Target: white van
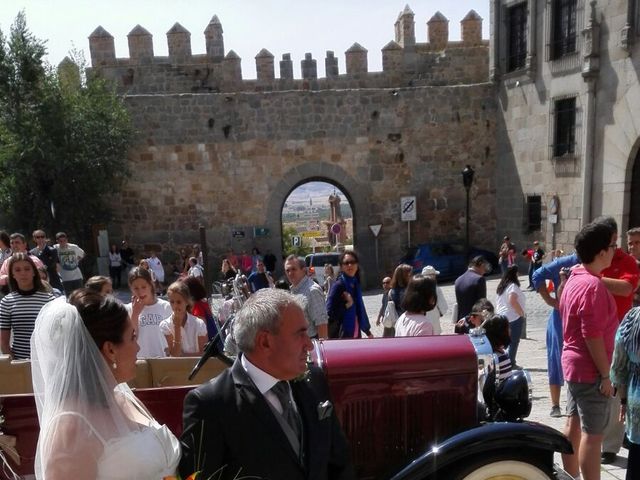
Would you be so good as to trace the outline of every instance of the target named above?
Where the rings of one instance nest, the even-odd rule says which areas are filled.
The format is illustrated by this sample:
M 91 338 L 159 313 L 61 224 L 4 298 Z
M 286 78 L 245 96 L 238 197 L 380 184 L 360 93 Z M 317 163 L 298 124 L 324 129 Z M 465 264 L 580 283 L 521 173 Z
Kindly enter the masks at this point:
M 334 267 L 334 270 L 336 277 L 340 270 L 339 261 L 340 253 L 313 253 L 315 254 L 310 254 L 305 257 L 306 268 L 313 267 L 315 272 L 315 278 L 320 285 L 322 286 L 325 280 L 324 267 L 327 263 Z

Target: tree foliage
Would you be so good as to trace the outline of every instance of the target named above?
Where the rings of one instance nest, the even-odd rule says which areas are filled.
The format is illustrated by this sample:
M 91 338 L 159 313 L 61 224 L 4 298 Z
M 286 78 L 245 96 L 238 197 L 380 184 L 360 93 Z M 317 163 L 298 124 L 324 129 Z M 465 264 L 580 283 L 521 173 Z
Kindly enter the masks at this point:
M 293 246 L 293 237 L 299 235 L 296 229 L 292 226 L 283 226 L 282 236 L 283 248 L 283 254 L 287 256 L 292 254 L 303 257 L 311 252 L 312 248 L 307 245 L 302 245 L 298 247 Z
M 62 229 L 80 233 L 84 226 L 109 221 L 108 196 L 120 188 L 127 175 L 126 155 L 132 136 L 132 127 L 128 113 L 121 100 L 107 83 L 98 79 L 84 82 L 79 73 L 84 67 L 83 62 L 66 59 L 56 72 L 44 63 L 45 45 L 31 34 L 27 27 L 24 13 L 19 13 L 7 39 L 0 30 L 0 210 L 8 227 L 25 231 L 41 226 L 50 231 Z

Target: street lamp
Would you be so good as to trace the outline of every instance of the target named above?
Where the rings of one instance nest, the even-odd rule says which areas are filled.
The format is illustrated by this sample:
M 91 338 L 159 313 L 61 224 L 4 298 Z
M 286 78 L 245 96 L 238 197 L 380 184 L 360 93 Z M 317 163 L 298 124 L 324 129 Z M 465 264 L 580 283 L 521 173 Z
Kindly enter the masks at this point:
M 465 252 L 467 257 L 469 256 L 470 246 L 469 219 L 470 221 L 470 190 L 473 183 L 474 173 L 475 173 L 473 169 L 470 165 L 467 165 L 461 173 L 462 173 L 463 184 L 466 191 L 466 221 L 465 244 Z

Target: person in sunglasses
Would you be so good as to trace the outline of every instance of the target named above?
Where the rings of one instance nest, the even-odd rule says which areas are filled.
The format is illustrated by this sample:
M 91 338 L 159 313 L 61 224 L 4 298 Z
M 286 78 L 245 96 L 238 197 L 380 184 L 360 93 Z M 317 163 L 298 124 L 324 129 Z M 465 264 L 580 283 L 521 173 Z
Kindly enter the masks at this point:
M 484 321 L 487 318 L 494 314 L 494 307 L 492 303 L 485 298 L 482 298 L 473 305 L 471 312 L 456 323 L 453 331 L 458 334 L 468 334 L 471 330 L 480 326 Z
M 59 273 L 61 269 L 57 250 L 47 244 L 47 238 L 45 232 L 40 229 L 34 231 L 32 235 L 36 246 L 30 250 L 29 254 L 39 258 L 46 268 L 49 280 L 49 284 L 53 287 L 61 291 L 64 291 L 61 279 Z
M 361 331 L 369 338 L 373 337 L 369 321 L 362 296 L 359 273 L 359 262 L 357 254 L 353 251 L 347 250 L 340 255 L 339 260 L 341 271 L 336 281 L 331 288 L 326 303 L 329 320 L 329 338 L 361 338 Z

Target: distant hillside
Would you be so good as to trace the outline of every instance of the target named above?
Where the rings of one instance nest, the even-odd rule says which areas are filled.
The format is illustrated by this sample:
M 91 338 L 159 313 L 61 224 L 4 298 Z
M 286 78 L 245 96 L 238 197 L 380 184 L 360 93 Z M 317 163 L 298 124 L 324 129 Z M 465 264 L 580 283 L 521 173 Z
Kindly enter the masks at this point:
M 329 206 L 328 200 L 329 196 L 335 193 L 341 197 L 341 211 L 344 218 L 352 218 L 352 213 L 349 203 L 344 193 L 331 184 L 324 182 L 310 182 L 299 186 L 290 194 L 285 203 L 283 210 L 283 219 L 292 220 L 296 218 L 305 217 L 310 214 L 313 217 L 328 218 Z

